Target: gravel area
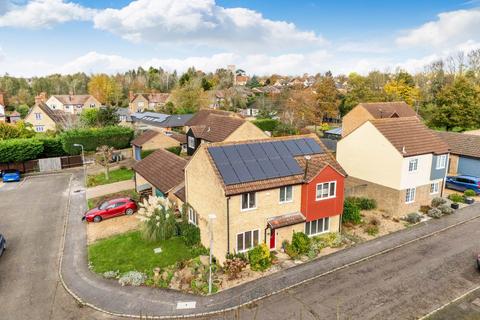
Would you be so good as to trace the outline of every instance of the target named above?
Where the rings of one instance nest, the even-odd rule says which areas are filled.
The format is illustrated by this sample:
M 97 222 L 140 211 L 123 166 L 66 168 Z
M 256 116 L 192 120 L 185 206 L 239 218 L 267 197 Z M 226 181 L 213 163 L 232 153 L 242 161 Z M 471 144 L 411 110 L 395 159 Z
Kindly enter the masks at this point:
M 140 227 L 140 221 L 135 214 L 131 216 L 121 216 L 106 220 L 99 223 L 87 223 L 87 243 L 90 244 L 98 240 L 137 229 Z

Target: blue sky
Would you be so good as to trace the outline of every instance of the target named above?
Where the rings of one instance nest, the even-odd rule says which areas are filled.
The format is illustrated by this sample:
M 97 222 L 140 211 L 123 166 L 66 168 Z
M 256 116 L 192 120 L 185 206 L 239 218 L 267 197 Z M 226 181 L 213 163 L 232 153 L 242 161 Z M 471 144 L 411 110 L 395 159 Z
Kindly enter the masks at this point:
M 331 69 L 335 74 L 354 72 L 366 73 L 370 70 L 392 70 L 402 68 L 412 71 L 420 70 L 425 64 L 458 52 L 480 48 L 480 1 L 334 1 L 176 0 L 0 0 L 0 72 L 26 76 L 83 71 L 89 73 L 103 72 L 112 73 L 140 66 L 152 66 L 182 71 L 192 65 L 207 72 L 234 63 L 251 74 L 296 74 L 324 72 Z

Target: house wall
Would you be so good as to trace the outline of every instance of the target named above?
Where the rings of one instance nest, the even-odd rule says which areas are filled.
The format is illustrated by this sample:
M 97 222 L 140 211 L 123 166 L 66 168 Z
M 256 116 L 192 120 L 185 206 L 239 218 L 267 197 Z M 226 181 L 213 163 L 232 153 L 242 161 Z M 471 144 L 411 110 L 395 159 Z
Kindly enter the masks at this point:
M 149 107 L 147 99 L 141 95 L 137 95 L 135 99 L 131 102 L 129 104 L 129 108 L 131 113 L 140 112 Z M 139 106 L 139 102 L 142 103 L 143 101 L 143 107 L 141 106 Z
M 350 176 L 382 185 L 395 189 L 400 189 L 403 163 L 403 158 L 398 151 L 370 122 L 366 122 L 361 126 L 342 139 L 337 144 L 336 156 L 337 160 L 346 172 Z
M 342 118 L 342 136 L 344 137 L 368 120 L 374 119 L 374 117 L 365 109 L 361 106 L 356 106 Z
M 142 150 L 151 150 L 163 148 L 167 148 L 175 146 L 180 146 L 180 142 L 166 135 L 162 132 L 160 132 L 160 133 L 142 145 Z
M 247 121 L 245 123 L 240 126 L 240 127 L 227 137 L 224 141 L 241 141 L 259 139 L 264 139 L 269 137 L 259 128 L 252 123 Z
M 343 213 L 344 189 L 344 178 L 340 173 L 329 166 L 328 166 L 323 170 L 311 181 L 307 184 L 303 184 L 302 187 L 301 211 L 306 218 L 306 221 L 316 220 L 325 217 L 331 217 L 339 215 Z M 320 200 L 316 200 L 316 188 L 318 183 L 336 181 L 336 196 L 335 198 Z
M 432 166 L 432 154 L 423 155 L 411 157 L 407 157 L 403 158 L 401 169 L 400 168 L 402 174 L 400 186 L 396 189 L 403 189 L 425 185 L 430 183 L 431 170 Z M 408 170 L 409 166 L 409 162 L 414 159 L 418 159 L 418 166 L 416 171 L 410 172 Z
M 432 162 L 431 169 L 430 180 L 444 179 L 447 173 L 449 160 L 449 155 L 447 154 L 446 166 L 442 169 L 437 169 L 436 167 L 439 156 L 435 155 L 432 155 Z
M 448 174 L 452 175 L 456 175 L 458 172 L 458 168 L 459 156 L 457 155 L 450 154 L 449 158 L 448 167 Z
M 44 126 L 44 131 L 51 130 L 55 131 L 56 129 L 56 124 L 41 108 L 36 105 L 35 106 L 34 105 L 25 119 L 25 122 L 29 123 L 33 125 L 33 129 L 35 130 L 36 126 Z M 39 120 L 36 119 L 36 113 L 40 113 L 41 115 L 41 119 Z
M 142 176 L 139 173 L 135 172 L 136 191 L 138 192 L 138 186 L 144 185 L 145 184 L 149 184 L 151 187 L 151 184 Z M 154 194 L 154 190 L 153 189 L 152 191 L 153 195 Z M 152 190 L 153 188 L 153 186 L 152 185 Z
M 101 107 L 101 103 L 95 98 L 96 97 L 90 96 L 86 101 L 83 106 L 83 109 L 99 108 Z M 93 107 L 90 105 L 94 104 L 95 106 Z
M 49 107 L 54 110 L 60 110 L 65 111 L 63 103 L 60 102 L 56 97 L 52 96 L 44 103 Z

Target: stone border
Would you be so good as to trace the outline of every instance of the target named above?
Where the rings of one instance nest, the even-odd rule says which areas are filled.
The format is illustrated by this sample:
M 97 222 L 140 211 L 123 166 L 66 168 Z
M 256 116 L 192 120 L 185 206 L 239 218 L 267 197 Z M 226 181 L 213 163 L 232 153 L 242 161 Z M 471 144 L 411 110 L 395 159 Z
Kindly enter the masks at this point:
M 187 314 L 184 315 L 172 316 L 161 315 L 155 316 L 148 315 L 148 319 L 183 319 L 216 315 L 227 312 L 233 311 L 269 297 L 286 291 L 311 281 L 360 263 L 370 260 L 376 257 L 419 241 L 433 236 L 448 230 L 464 224 L 479 218 L 480 216 L 475 216 L 461 221 L 422 236 L 405 242 L 390 248 L 382 250 L 378 252 L 345 264 L 299 282 L 250 300 L 235 306 L 213 311 Z M 58 274 L 63 287 L 76 301 L 80 306 L 87 306 L 97 311 L 113 316 L 127 318 L 140 319 L 144 316 L 124 313 L 118 313 L 109 311 L 90 303 L 84 301 L 72 291 L 64 280 L 62 272 L 63 257 L 65 248 L 65 243 L 71 199 L 70 200 L 73 174 L 69 174 L 70 176 L 68 199 L 64 219 L 64 229 L 61 241 L 62 242 L 60 251 Z M 464 295 L 458 298 L 422 317 L 422 319 L 442 309 L 452 303 L 462 298 Z M 216 297 L 214 295 L 210 297 Z M 466 295 L 471 292 L 469 291 Z

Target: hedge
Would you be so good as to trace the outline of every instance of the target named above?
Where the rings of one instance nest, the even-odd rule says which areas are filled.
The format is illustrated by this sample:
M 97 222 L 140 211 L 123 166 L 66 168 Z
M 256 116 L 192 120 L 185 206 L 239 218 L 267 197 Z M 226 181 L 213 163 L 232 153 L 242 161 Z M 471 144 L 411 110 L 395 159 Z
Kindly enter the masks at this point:
M 43 158 L 56 157 L 64 156 L 67 154 L 66 153 L 63 149 L 62 143 L 60 138 L 56 137 L 46 137 L 37 139 L 43 143 L 43 151 L 39 156 L 39 158 Z
M 158 150 L 159 149 L 152 149 L 150 150 L 142 150 L 141 153 L 141 159 L 144 159 L 145 158 L 154 152 Z
M 96 151 L 97 147 L 105 145 L 118 149 L 126 148 L 130 146 L 130 141 L 133 139 L 134 131 L 130 128 L 118 126 L 114 126 L 110 127 L 68 130 L 60 135 L 63 148 L 70 155 L 80 154 L 81 148 L 72 146 L 75 144 L 79 144 L 83 145 L 85 151 Z
M 174 146 L 172 147 L 166 148 L 166 150 L 173 153 L 177 155 L 180 155 L 181 151 L 181 147 L 179 146 Z
M 278 126 L 280 122 L 274 119 L 258 119 L 251 122 L 254 124 L 262 130 L 265 131 L 273 132 Z
M 36 139 L 12 139 L 0 141 L 0 163 L 21 162 L 30 160 L 37 159 L 39 155 L 43 152 L 43 143 Z

